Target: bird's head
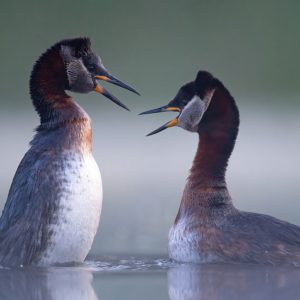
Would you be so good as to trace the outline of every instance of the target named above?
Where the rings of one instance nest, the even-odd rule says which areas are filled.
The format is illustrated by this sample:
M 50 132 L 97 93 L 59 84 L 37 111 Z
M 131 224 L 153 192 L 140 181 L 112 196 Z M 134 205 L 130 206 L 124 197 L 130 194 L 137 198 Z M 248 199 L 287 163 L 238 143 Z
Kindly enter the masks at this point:
M 104 66 L 101 59 L 91 48 L 91 43 L 89 38 L 76 38 L 74 39 L 64 40 L 59 43 L 59 53 L 64 63 L 67 81 L 67 85 L 66 90 L 81 93 L 88 93 L 92 91 L 95 91 L 102 94 L 118 105 L 128 110 L 128 108 L 123 104 L 114 96 L 99 84 L 98 81 L 102 80 L 114 84 L 137 94 L 140 95 L 135 89 L 110 74 Z
M 173 100 L 172 100 L 166 105 L 159 108 L 146 111 L 140 115 L 172 111 L 179 112 L 178 116 L 157 129 L 148 134 L 148 136 L 155 134 L 165 129 L 175 126 L 177 126 L 191 132 L 197 132 L 201 123 L 203 117 L 210 104 L 219 81 L 214 78 L 211 74 L 205 71 L 199 71 L 195 80 L 182 86 Z

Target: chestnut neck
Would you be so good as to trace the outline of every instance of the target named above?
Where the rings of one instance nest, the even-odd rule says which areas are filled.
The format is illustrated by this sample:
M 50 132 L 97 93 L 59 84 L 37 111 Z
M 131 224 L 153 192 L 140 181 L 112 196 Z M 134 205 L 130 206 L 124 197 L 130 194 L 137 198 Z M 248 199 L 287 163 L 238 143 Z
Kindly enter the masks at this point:
M 239 122 L 239 114 L 238 109 L 233 98 L 223 84 L 219 83 L 211 100 L 210 104 L 201 121 L 198 132 L 199 136 L 199 144 L 188 179 L 183 194 L 179 211 L 175 220 L 175 224 L 182 218 L 187 217 L 196 216 L 196 219 L 200 219 L 204 222 L 221 214 L 232 213 L 235 209 L 232 203 L 231 198 L 226 186 L 225 175 L 229 158 L 233 149 L 238 132 Z
M 200 124 L 198 132 L 199 134 L 199 144 L 193 163 L 188 180 L 189 184 L 193 187 L 198 189 L 217 188 L 226 188 L 225 175 L 229 159 L 234 147 L 238 132 L 239 124 L 239 113 L 235 101 L 226 88 L 220 83 L 220 86 L 216 90 L 209 106 Z
M 30 82 L 30 94 L 35 108 L 40 117 L 41 128 L 46 127 L 54 127 L 63 123 L 71 121 L 72 122 L 82 119 L 86 119 L 87 115 L 81 107 L 75 103 L 71 97 L 64 92 L 68 87 L 68 80 L 66 75 L 65 66 L 60 54 L 60 47 L 58 43 L 44 53 L 41 56 L 35 64 L 32 71 Z

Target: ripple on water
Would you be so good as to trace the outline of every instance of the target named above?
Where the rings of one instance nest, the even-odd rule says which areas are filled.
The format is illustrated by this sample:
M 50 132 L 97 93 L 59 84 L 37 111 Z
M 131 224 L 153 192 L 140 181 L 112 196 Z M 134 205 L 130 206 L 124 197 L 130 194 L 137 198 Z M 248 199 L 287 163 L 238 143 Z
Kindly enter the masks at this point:
M 89 260 L 84 263 L 90 270 L 95 272 L 99 271 L 160 271 L 164 271 L 178 264 L 166 258 L 146 258 L 141 259 L 134 257 L 129 257 L 125 259 L 123 257 L 122 259 L 115 257 L 105 257 L 100 260 Z

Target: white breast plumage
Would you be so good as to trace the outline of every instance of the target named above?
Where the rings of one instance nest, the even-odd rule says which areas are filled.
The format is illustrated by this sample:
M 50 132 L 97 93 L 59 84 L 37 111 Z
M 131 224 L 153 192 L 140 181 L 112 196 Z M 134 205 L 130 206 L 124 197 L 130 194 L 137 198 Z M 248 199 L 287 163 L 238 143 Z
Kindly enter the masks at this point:
M 198 263 L 206 263 L 215 261 L 216 257 L 213 253 L 202 251 L 201 246 L 203 239 L 205 240 L 205 236 L 203 237 L 200 230 L 201 226 L 198 220 L 194 218 L 182 218 L 170 229 L 169 236 L 169 254 L 171 258 L 177 261 L 189 263 L 191 262 Z
M 41 257 L 40 264 L 45 264 L 69 262 L 82 262 L 87 255 L 90 249 L 98 227 L 102 205 L 102 185 L 100 171 L 91 153 L 83 155 L 74 153 L 70 155 L 65 163 L 65 168 L 57 174 L 64 186 L 63 191 L 59 196 L 58 203 L 58 208 L 56 214 L 56 222 L 50 226 L 49 232 L 51 232 L 49 245 Z

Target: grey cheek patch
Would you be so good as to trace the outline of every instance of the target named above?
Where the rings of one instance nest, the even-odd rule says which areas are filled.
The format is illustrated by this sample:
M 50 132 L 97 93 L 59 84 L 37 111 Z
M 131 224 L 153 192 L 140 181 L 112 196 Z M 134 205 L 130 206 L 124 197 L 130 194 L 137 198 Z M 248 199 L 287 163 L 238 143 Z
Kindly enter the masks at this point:
M 191 101 L 187 104 L 181 113 L 178 119 L 178 126 L 184 129 L 192 132 L 196 132 L 198 128 L 198 126 L 203 116 L 203 115 L 209 106 L 211 100 L 214 94 L 215 90 L 216 89 L 211 89 L 213 90 L 208 91 L 202 101 L 199 96 L 194 96 Z
M 72 91 L 81 93 L 85 93 L 90 92 L 92 89 L 93 91 L 94 83 L 90 74 L 86 68 L 83 64 L 81 60 L 77 59 L 70 62 L 67 66 L 67 74 L 69 82 L 70 88 Z
M 73 56 L 69 47 L 65 46 L 61 46 L 60 54 L 64 62 L 66 67 L 66 71 L 70 88 L 71 91 L 81 93 L 88 93 L 94 89 L 94 83 L 91 75 L 83 63 L 82 60 L 77 58 Z
M 178 121 L 178 126 L 184 129 L 193 132 L 197 131 L 198 125 L 206 109 L 206 105 L 204 101 L 203 101 L 197 96 L 195 96 L 186 106 L 183 110 L 179 117 Z

